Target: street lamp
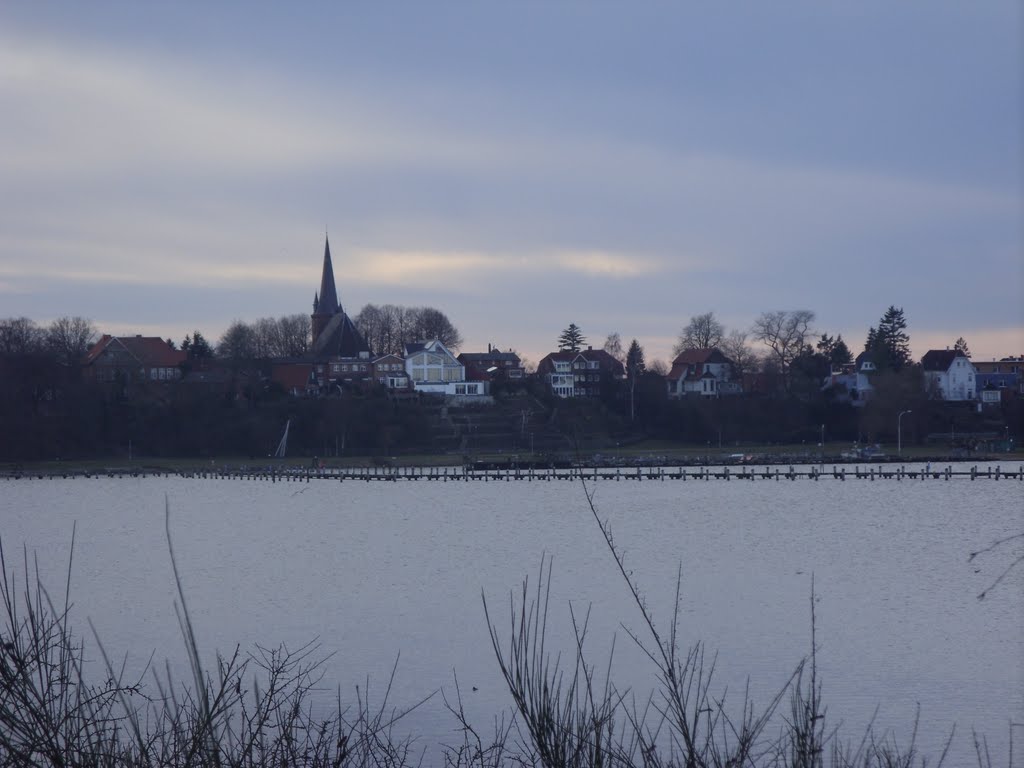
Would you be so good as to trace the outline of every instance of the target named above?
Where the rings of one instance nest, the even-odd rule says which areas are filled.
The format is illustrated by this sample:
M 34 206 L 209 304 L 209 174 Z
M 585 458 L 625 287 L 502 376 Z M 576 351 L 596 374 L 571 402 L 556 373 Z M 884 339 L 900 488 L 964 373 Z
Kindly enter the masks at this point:
M 906 410 L 898 413 L 898 455 L 901 456 L 902 454 L 901 421 L 903 416 L 913 412 L 910 410 Z

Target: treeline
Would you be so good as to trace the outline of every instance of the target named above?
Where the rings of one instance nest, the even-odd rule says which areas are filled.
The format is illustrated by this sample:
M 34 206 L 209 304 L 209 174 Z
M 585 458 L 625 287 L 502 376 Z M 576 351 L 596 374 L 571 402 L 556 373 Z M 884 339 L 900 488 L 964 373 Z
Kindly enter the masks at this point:
M 242 377 L 211 385 L 182 381 L 158 383 L 140 382 L 129 397 L 119 396 L 112 388 L 84 380 L 78 369 L 58 364 L 52 358 L 32 356 L 18 358 L 0 357 L 0 461 L 13 462 L 62 459 L 191 457 L 196 458 L 241 457 L 253 459 L 272 455 L 290 421 L 288 456 L 369 456 L 428 451 L 431 437 L 429 411 L 415 403 L 396 402 L 375 391 L 363 395 L 324 399 L 295 399 L 258 377 Z
M 136 381 L 128 391 L 87 380 L 79 363 L 97 333 L 89 321 L 72 316 L 42 327 L 25 318 L 0 320 L 0 461 L 127 457 L 130 449 L 135 457 L 263 457 L 273 452 L 289 420 L 289 456 L 381 456 L 434 451 L 440 408 L 430 399 L 395 400 L 376 386 L 320 399 L 294 399 L 269 380 L 272 344 L 303 343 L 306 317 L 258 320 L 235 334 L 257 336 L 253 347 L 231 347 L 229 333 L 214 347 L 198 331 L 185 338 L 180 347 L 189 354 L 185 369 L 203 370 L 203 359 L 219 353 L 251 356 L 245 365 L 215 365 L 216 377 L 189 376 L 169 382 Z M 812 449 L 823 436 L 826 442 L 895 442 L 898 428 L 905 446 L 948 434 L 955 445 L 970 446 L 969 437 L 978 433 L 1020 435 L 1024 430 L 1024 408 L 1018 397 L 979 414 L 974 403 L 946 404 L 927 393 L 921 367 L 899 353 L 905 341 L 883 323 L 870 334 L 877 350 L 888 350 L 892 363 L 872 376 L 873 395 L 863 407 L 855 408 L 835 389 L 822 389 L 822 381 L 835 362 L 837 339 L 826 334 L 805 339 L 799 353 L 788 357 L 786 373 L 771 357 L 759 364 L 760 389 L 736 397 L 668 399 L 661 365 L 645 366 L 643 350 L 635 339 L 623 353 L 621 342 L 610 347 L 625 360 L 626 380 L 606 380 L 596 401 L 555 399 L 543 381 L 495 382 L 496 407 L 520 413 L 524 405 L 514 397 L 525 394 L 546 409 L 544 420 L 570 440 L 583 434 L 597 450 L 644 438 L 739 452 L 748 444 L 804 444 Z M 577 327 L 570 342 L 584 342 Z M 878 340 L 896 340 L 890 348 Z

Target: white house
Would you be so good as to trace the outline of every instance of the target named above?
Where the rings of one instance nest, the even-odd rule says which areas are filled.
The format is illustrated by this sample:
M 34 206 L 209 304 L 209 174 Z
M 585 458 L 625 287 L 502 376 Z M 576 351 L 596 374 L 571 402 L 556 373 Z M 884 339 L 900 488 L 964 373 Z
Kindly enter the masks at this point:
M 921 362 L 925 380 L 926 391 L 945 401 L 968 401 L 976 399 L 976 369 L 969 359 L 959 350 L 929 350 L 923 357 Z
M 414 389 L 419 392 L 457 397 L 478 396 L 488 395 L 487 381 L 467 381 L 465 368 L 439 340 L 432 340 L 407 344 L 405 348 L 405 369 Z
M 729 394 L 739 394 L 742 390 L 741 384 L 733 379 L 733 364 L 718 348 L 686 349 L 676 357 L 671 370 L 665 379 L 669 397 L 679 398 L 688 395 L 696 395 L 706 397 L 716 397 Z
M 840 387 L 845 388 L 845 392 L 837 395 L 837 401 L 842 402 L 848 402 L 857 407 L 864 406 L 874 390 L 869 376 L 876 372 L 877 368 L 869 352 L 862 352 L 856 358 L 851 370 L 845 367 L 842 371 L 834 371 L 824 382 L 823 389 L 831 389 L 841 393 Z

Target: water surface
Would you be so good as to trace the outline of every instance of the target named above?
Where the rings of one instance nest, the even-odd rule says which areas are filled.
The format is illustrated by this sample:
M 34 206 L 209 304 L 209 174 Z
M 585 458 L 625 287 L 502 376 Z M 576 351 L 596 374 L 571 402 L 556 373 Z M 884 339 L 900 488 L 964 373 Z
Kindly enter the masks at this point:
M 654 671 L 622 629 L 643 630 L 642 620 L 596 526 L 583 489 L 578 482 L 283 482 L 166 478 L 12 480 L 0 484 L 0 529 L 10 571 L 25 544 L 55 592 L 62 591 L 73 522 L 77 524 L 71 588 L 76 626 L 90 616 L 109 650 L 140 669 L 153 651 L 180 664 L 181 644 L 173 607 L 175 592 L 164 526 L 166 497 L 176 553 L 200 645 L 205 652 L 283 643 L 296 647 L 316 638 L 330 658 L 326 680 L 346 693 L 370 679 L 371 695 L 381 689 L 400 655 L 393 704 L 401 708 L 451 683 L 456 670 L 469 714 L 487 731 L 494 715 L 511 705 L 493 657 L 480 599 L 485 594 L 506 638 L 509 594 L 528 576 L 534 584 L 542 556 L 553 558 L 551 646 L 573 652 L 569 605 L 580 615 L 591 609 L 587 651 L 602 670 L 615 640 L 614 679 L 644 696 L 653 686 Z M 844 738 L 857 742 L 877 707 L 876 725 L 891 726 L 902 743 L 908 739 L 918 703 L 921 713 L 919 745 L 936 756 L 952 725 L 958 723 L 957 765 L 969 756 L 971 726 L 986 734 L 1004 765 L 1010 719 L 1024 722 L 1024 568 L 1015 571 L 983 601 L 977 598 L 1022 548 L 1003 547 L 969 564 L 969 553 L 1024 529 L 1024 484 L 1016 481 L 854 481 L 601 481 L 588 485 L 657 621 L 667 632 L 678 573 L 681 578 L 680 633 L 683 646 L 702 641 L 717 657 L 717 691 L 727 687 L 736 701 L 748 679 L 756 702 L 766 703 L 810 650 L 811 577 L 813 573 L 819 667 L 830 723 L 842 721 Z M 406 720 L 425 745 L 457 740 L 454 723 L 437 696 Z

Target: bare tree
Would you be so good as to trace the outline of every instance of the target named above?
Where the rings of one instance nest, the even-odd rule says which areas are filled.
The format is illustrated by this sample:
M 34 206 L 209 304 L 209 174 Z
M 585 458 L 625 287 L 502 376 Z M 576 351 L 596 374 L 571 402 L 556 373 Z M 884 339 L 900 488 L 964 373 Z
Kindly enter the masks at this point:
M 712 311 L 691 317 L 690 321 L 682 330 L 673 350 L 673 355 L 676 356 L 686 349 L 706 349 L 718 346 L 724 337 L 725 331 L 724 327 L 715 317 Z
M 252 327 L 240 320 L 235 320 L 224 333 L 216 345 L 216 352 L 218 357 L 236 361 L 248 361 L 256 358 L 256 335 Z
M 44 333 L 32 320 L 26 317 L 0 319 L 0 355 L 20 355 L 38 351 L 42 346 L 45 340 Z
M 807 346 L 807 339 L 811 334 L 811 325 L 815 318 L 814 312 L 807 310 L 793 310 L 791 311 L 780 311 L 762 312 L 754 322 L 752 332 L 754 339 L 763 343 L 768 347 L 782 375 L 786 373 L 791 363 Z
M 270 316 L 256 320 L 251 326 L 252 336 L 252 344 L 254 356 L 259 359 L 268 359 L 280 356 L 281 341 L 280 326 L 278 321 Z
M 626 359 L 626 353 L 623 348 L 620 334 L 617 332 L 612 332 L 606 338 L 603 349 L 612 357 L 621 362 L 625 363 Z
M 52 353 L 64 362 L 71 364 L 79 362 L 85 355 L 95 340 L 97 333 L 96 329 L 90 320 L 78 316 L 72 317 L 65 316 L 53 321 L 47 328 L 45 332 L 46 345 Z
M 669 374 L 670 369 L 667 363 L 660 359 L 655 359 L 646 365 L 646 371 L 663 377 Z
M 462 344 L 462 338 L 457 329 L 443 312 L 431 307 L 423 307 L 416 310 L 416 320 L 415 325 L 417 340 L 424 340 L 435 339 L 439 341 L 451 350 L 457 350 Z
M 733 330 L 719 344 L 721 350 L 732 363 L 734 374 L 738 378 L 747 373 L 754 372 L 759 368 L 760 358 L 748 343 L 748 333 L 738 330 Z
M 429 339 L 438 339 L 450 349 L 458 349 L 463 341 L 460 333 L 443 311 L 430 307 L 407 308 L 399 305 L 378 305 L 366 304 L 353 320 L 375 354 L 401 354 L 406 343 Z
M 284 315 L 278 320 L 279 332 L 279 347 L 277 351 L 278 356 L 287 357 L 297 357 L 303 355 L 308 351 L 311 341 L 311 319 L 309 315 L 303 314 Z

